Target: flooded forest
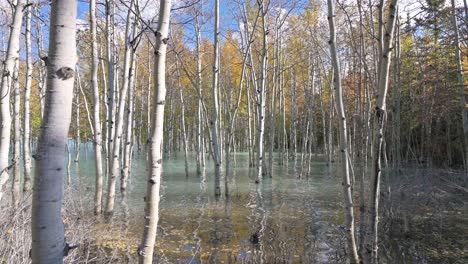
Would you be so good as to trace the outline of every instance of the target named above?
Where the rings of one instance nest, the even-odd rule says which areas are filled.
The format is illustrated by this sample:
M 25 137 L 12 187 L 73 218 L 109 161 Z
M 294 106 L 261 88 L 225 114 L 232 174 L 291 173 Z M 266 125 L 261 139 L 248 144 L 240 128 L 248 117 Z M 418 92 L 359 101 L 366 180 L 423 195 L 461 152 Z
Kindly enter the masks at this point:
M 0 1 L 0 264 L 123 263 L 249 264 L 316 263 L 384 264 L 425 263 L 468 263 L 468 80 L 468 6 L 466 0 L 7 0 Z

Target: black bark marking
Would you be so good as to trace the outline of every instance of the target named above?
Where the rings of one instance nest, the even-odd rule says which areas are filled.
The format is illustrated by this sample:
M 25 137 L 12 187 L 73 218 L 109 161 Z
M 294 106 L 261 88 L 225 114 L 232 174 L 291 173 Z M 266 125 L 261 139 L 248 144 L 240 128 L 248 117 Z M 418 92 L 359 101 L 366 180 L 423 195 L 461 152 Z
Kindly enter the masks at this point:
M 57 76 L 61 79 L 64 80 L 65 80 L 69 79 L 73 77 L 74 77 L 74 70 L 68 67 L 63 67 L 56 71 Z

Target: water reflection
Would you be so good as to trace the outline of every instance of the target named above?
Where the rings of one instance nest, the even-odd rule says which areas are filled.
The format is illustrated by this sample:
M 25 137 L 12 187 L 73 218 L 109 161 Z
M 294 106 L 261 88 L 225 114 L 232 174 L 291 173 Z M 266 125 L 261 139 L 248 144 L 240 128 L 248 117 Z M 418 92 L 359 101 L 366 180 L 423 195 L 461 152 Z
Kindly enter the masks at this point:
M 248 167 L 248 154 L 237 154 L 229 178 L 230 196 L 215 199 L 214 190 L 213 164 L 208 161 L 201 174 L 197 176 L 195 164 L 191 169 L 190 177 L 186 177 L 183 157 L 165 160 L 161 190 L 160 219 L 155 254 L 157 263 L 344 263 L 345 251 L 340 179 L 336 174 L 335 168 L 317 160 L 303 166 L 300 162 L 290 161 L 283 166 L 273 165 L 273 178 L 265 177 L 260 184 L 255 184 L 255 168 Z M 121 247 L 104 242 L 100 244 L 110 247 L 118 247 L 128 258 L 122 262 L 133 263 L 136 259 L 135 252 L 141 236 L 143 224 L 143 199 L 146 189 L 146 158 L 136 152 L 128 192 L 120 205 L 116 209 L 113 225 L 103 228 L 107 235 L 101 238 L 128 244 Z M 381 241 L 390 241 L 384 245 L 387 263 L 403 263 L 409 259 L 415 260 L 397 253 L 404 251 L 408 254 L 418 254 L 425 245 L 423 240 L 418 244 L 402 243 L 396 235 L 391 231 L 401 227 L 383 220 L 381 225 L 387 229 L 383 232 L 390 235 Z M 82 158 L 79 165 L 72 166 L 72 176 L 92 200 L 94 185 L 94 173 L 93 158 Z M 396 212 L 401 211 L 397 206 L 408 201 L 394 201 L 392 209 L 396 217 L 400 217 Z M 424 226 L 424 231 L 431 235 L 431 226 Z M 405 224 L 401 221 L 402 231 Z M 303 177 L 297 177 L 302 171 Z M 188 158 L 194 159 L 194 155 Z

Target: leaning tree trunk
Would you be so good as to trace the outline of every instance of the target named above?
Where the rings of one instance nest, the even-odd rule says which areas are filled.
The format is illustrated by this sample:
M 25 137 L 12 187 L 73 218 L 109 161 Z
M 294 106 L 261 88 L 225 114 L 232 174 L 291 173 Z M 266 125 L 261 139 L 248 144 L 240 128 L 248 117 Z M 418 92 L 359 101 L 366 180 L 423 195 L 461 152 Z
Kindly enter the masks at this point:
M 363 259 L 364 263 L 377 263 L 378 251 L 378 214 L 380 195 L 380 181 L 382 170 L 381 165 L 382 145 L 384 133 L 384 122 L 386 111 L 385 101 L 388 88 L 389 68 L 390 66 L 392 43 L 397 11 L 398 0 L 392 0 L 390 3 L 390 8 L 387 20 L 386 31 L 382 36 L 383 44 L 382 52 L 380 57 L 377 96 L 375 111 L 373 134 L 372 168 L 370 180 L 368 203 L 368 212 L 366 222 L 366 229 L 364 241 Z
M 79 74 L 77 74 L 77 80 L 75 83 L 75 114 L 76 118 L 75 122 L 76 132 L 76 137 L 75 141 L 76 147 L 75 146 L 76 152 L 74 162 L 79 162 L 80 155 L 81 149 L 81 142 L 80 121 L 80 93 L 81 87 L 80 89 L 81 83 L 79 78 Z
M 98 82 L 98 63 L 99 63 L 97 42 L 96 41 L 97 30 L 96 19 L 96 0 L 90 0 L 90 14 L 91 38 L 92 60 L 92 79 L 94 110 L 93 108 L 94 116 L 94 136 L 95 158 L 95 167 L 96 171 L 95 186 L 94 209 L 94 213 L 97 215 L 101 214 L 102 208 L 101 202 L 102 200 L 103 176 L 102 157 L 102 137 L 100 117 L 100 102 Z
M 31 39 L 31 18 L 32 6 L 28 6 L 26 17 L 25 41 L 26 43 L 26 61 L 27 65 L 25 89 L 24 98 L 24 104 L 23 135 L 23 151 L 24 159 L 23 157 L 24 167 L 24 179 L 23 190 L 25 193 L 31 191 L 31 161 L 30 138 L 30 97 L 32 80 L 33 66 L 32 60 Z
M 215 17 L 214 48 L 213 69 L 213 73 L 212 92 L 214 108 L 213 108 L 211 125 L 212 127 L 212 135 L 213 157 L 214 166 L 215 174 L 215 196 L 221 195 L 220 180 L 220 170 L 221 162 L 219 140 L 218 120 L 219 104 L 218 99 L 219 77 L 219 12 L 219 0 L 215 0 Z
M 336 107 L 339 117 L 339 140 L 341 151 L 342 182 L 344 199 L 345 220 L 348 252 L 348 256 L 350 263 L 359 263 L 358 251 L 355 236 L 355 227 L 352 192 L 349 168 L 350 165 L 348 157 L 349 155 L 347 135 L 347 131 L 346 118 L 343 100 L 343 95 L 340 72 L 340 67 L 336 49 L 335 16 L 333 0 L 328 0 L 328 19 L 330 31 L 330 42 L 329 40 L 332 64 L 334 69 L 333 73 L 334 73 L 333 79 L 336 96 Z
M 16 64 L 19 59 L 20 38 L 22 19 L 24 11 L 25 1 L 23 0 L 18 0 L 15 7 L 13 19 L 10 32 L 7 51 L 5 59 L 3 63 L 0 89 L 0 171 L 0 202 L 5 191 L 5 185 L 8 180 L 9 176 L 8 168 L 11 130 L 10 99 L 10 92 L 12 89 L 13 80 L 12 80 L 14 73 Z
M 75 36 L 77 4 L 75 0 L 52 1 L 50 25 L 46 105 L 36 155 L 35 177 L 33 195 L 31 228 L 32 226 L 32 249 L 31 253 L 32 263 L 38 264 L 43 263 L 63 263 L 63 258 L 70 248 L 66 242 L 64 235 L 64 226 L 62 218 L 63 184 L 65 169 L 65 150 L 71 118 L 75 65 L 76 61 Z
M 149 140 L 148 153 L 149 157 L 148 162 L 148 175 L 147 190 L 145 212 L 145 223 L 143 237 L 138 251 L 139 257 L 139 263 L 150 264 L 152 263 L 157 228 L 159 216 L 159 196 L 162 166 L 162 153 L 164 110 L 166 91 L 165 79 L 166 53 L 170 18 L 171 0 L 160 0 L 160 6 L 159 19 L 157 29 L 155 51 L 155 83 L 154 102 L 155 110 L 152 117 L 153 123 Z

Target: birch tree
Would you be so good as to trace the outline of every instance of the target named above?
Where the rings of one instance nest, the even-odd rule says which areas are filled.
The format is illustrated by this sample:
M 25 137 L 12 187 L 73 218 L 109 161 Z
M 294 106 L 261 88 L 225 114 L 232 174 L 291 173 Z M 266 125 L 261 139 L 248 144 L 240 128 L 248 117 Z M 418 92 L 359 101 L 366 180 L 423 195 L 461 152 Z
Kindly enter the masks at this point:
M 12 186 L 13 192 L 13 203 L 16 208 L 18 206 L 21 198 L 21 174 L 20 169 L 21 165 L 20 163 L 21 145 L 20 108 L 20 92 L 18 76 L 19 66 L 19 59 L 16 63 L 15 69 L 12 80 L 14 85 L 12 85 L 14 98 L 13 109 L 14 130 L 13 160 L 12 164 L 13 168 L 13 182 Z
M 119 161 L 124 119 L 125 105 L 128 93 L 129 83 L 129 75 L 132 71 L 130 68 L 132 56 L 131 58 L 132 51 L 131 42 L 133 38 L 135 31 L 134 15 L 133 12 L 134 1 L 132 0 L 127 14 L 127 23 L 125 33 L 125 53 L 123 73 L 123 81 L 119 99 L 118 110 L 116 118 L 116 124 L 112 147 L 112 158 L 110 161 L 110 173 L 108 183 L 108 192 L 106 206 L 106 214 L 109 215 L 113 213 L 114 207 L 116 183 L 119 172 Z
M 212 136 L 212 140 L 213 158 L 215 174 L 215 196 L 221 195 L 220 180 L 220 172 L 221 162 L 219 140 L 218 120 L 219 108 L 218 94 L 219 86 L 219 21 L 219 0 L 215 0 L 215 16 L 214 39 L 214 47 L 213 70 L 212 91 L 213 103 L 212 118 L 211 122 Z
M 386 97 L 388 88 L 389 70 L 391 57 L 392 43 L 397 11 L 398 0 L 391 0 L 389 6 L 389 11 L 385 28 L 385 33 L 379 33 L 382 50 L 380 53 L 378 71 L 379 69 L 377 92 L 373 133 L 372 169 L 371 170 L 367 209 L 368 207 L 368 213 L 366 219 L 366 229 L 364 241 L 363 259 L 364 263 L 377 263 L 378 251 L 378 223 L 380 192 L 380 183 L 382 171 L 381 161 L 382 151 L 382 145 L 384 134 L 384 121 L 386 113 Z
M 0 129 L 0 202 L 5 191 L 5 185 L 9 178 L 9 156 L 11 129 L 10 98 L 10 93 L 13 88 L 13 78 L 15 70 L 15 65 L 17 65 L 19 59 L 20 39 L 21 27 L 25 4 L 25 0 L 17 0 L 14 4 L 14 13 L 9 37 L 7 50 L 4 62 L 2 66 L 2 72 L 0 90 L 0 120 L 1 124 Z
M 130 68 L 128 84 L 129 88 L 128 89 L 127 118 L 126 128 L 125 135 L 125 139 L 122 139 L 123 151 L 123 159 L 121 181 L 121 191 L 126 192 L 129 175 L 131 168 L 132 149 L 133 139 L 133 120 L 134 112 L 133 108 L 134 104 L 135 77 L 136 69 L 135 65 L 136 57 L 135 47 L 132 47 L 132 57 L 130 63 Z
M 97 215 L 101 214 L 102 208 L 101 202 L 102 200 L 103 176 L 102 157 L 102 137 L 100 115 L 100 100 L 98 82 L 98 66 L 99 62 L 98 53 L 98 49 L 96 39 L 97 34 L 96 13 L 96 0 L 90 0 L 90 16 L 91 38 L 92 61 L 91 76 L 93 91 L 93 110 L 94 132 L 95 164 L 96 173 L 95 184 L 94 213 Z
M 31 37 L 31 24 L 32 10 L 33 6 L 29 5 L 27 10 L 26 17 L 25 37 L 26 47 L 26 77 L 24 97 L 24 103 L 23 107 L 24 111 L 23 126 L 23 143 L 24 178 L 23 191 L 28 193 L 31 189 L 31 161 L 30 138 L 30 97 L 32 80 L 33 66 L 32 60 Z M 27 3 L 30 4 L 30 1 Z
M 261 13 L 262 23 L 262 30 L 263 40 L 262 45 L 261 66 L 260 87 L 256 90 L 257 114 L 257 134 L 256 138 L 257 162 L 257 174 L 256 183 L 260 182 L 263 176 L 264 158 L 265 151 L 264 148 L 264 138 L 265 120 L 266 88 L 267 71 L 268 63 L 268 30 L 266 24 L 266 17 L 268 10 L 269 1 L 261 1 L 259 8 Z
M 336 95 L 335 101 L 339 123 L 339 138 L 341 158 L 341 164 L 342 182 L 344 199 L 345 219 L 348 252 L 348 258 L 351 263 L 359 263 L 358 251 L 355 236 L 355 227 L 353 205 L 353 201 L 349 168 L 349 152 L 348 147 L 346 118 L 343 100 L 343 96 L 340 66 L 337 53 L 336 46 L 335 17 L 334 5 L 333 0 L 328 0 L 328 19 L 330 31 L 330 42 L 329 40 L 332 65 L 334 69 L 333 74 L 333 82 Z
M 461 56 L 461 50 L 460 43 L 459 39 L 460 39 L 458 26 L 456 12 L 455 0 L 451 0 L 451 6 L 453 10 L 452 21 L 455 40 L 454 38 L 455 52 L 455 58 L 457 65 L 457 76 L 458 84 L 460 87 L 461 104 L 462 112 L 462 124 L 464 140 L 465 152 L 464 161 L 465 159 L 465 171 L 468 171 L 468 110 L 466 104 L 466 98 L 464 81 L 463 66 Z
M 159 207 L 161 175 L 163 158 L 162 155 L 162 149 L 164 118 L 164 111 L 166 91 L 166 80 L 165 76 L 166 64 L 166 52 L 167 48 L 171 6 L 171 0 L 160 0 L 160 7 L 158 23 L 156 33 L 154 82 L 155 84 L 153 101 L 155 109 L 152 115 L 152 127 L 150 136 L 148 142 L 148 175 L 147 190 L 145 210 L 145 225 L 142 240 L 138 250 L 139 258 L 139 263 L 148 264 L 152 263 L 155 242 L 159 215 Z
M 64 226 L 62 218 L 63 184 L 65 169 L 65 150 L 71 118 L 73 91 L 76 57 L 75 40 L 77 5 L 76 0 L 61 0 L 52 2 L 51 9 L 47 74 L 47 84 L 46 105 L 36 155 L 35 177 L 33 194 L 31 227 L 32 231 L 32 249 L 31 253 L 32 263 L 38 264 L 63 263 L 63 256 L 67 254 L 71 247 L 67 243 L 64 236 Z
M 198 10 L 194 12 L 196 12 L 195 19 L 196 46 L 197 62 L 197 80 L 196 84 L 198 91 L 199 96 L 198 98 L 197 121 L 197 172 L 200 176 L 202 172 L 202 167 L 204 167 L 205 162 L 205 158 L 204 151 L 205 153 L 204 143 L 204 139 L 203 116 L 204 112 L 203 112 L 202 89 L 202 62 L 201 39 L 201 25 L 200 21 L 201 19 Z
M 110 174 L 110 164 L 112 160 L 113 148 L 114 132 L 115 98 L 115 80 L 114 75 L 115 71 L 114 66 L 115 63 L 114 56 L 114 1 L 113 0 L 106 0 L 106 27 L 107 39 L 106 43 L 107 57 L 107 73 L 108 77 L 107 82 L 108 91 L 106 120 L 107 122 L 107 127 L 106 131 L 107 137 L 106 141 L 107 145 L 107 160 L 106 169 L 108 174 Z

